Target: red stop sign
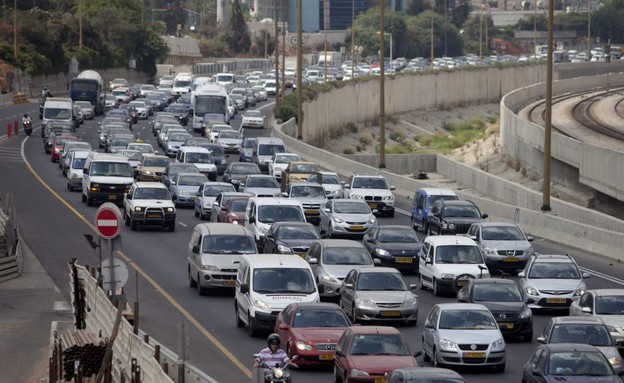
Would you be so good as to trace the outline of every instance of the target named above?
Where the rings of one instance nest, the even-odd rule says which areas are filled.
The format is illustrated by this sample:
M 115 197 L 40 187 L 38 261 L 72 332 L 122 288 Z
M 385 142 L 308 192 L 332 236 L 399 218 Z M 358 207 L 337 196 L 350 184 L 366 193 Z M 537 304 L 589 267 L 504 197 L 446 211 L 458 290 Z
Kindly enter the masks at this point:
M 101 237 L 105 239 L 113 239 L 119 234 L 121 227 L 121 220 L 119 210 L 114 204 L 106 203 L 101 206 L 96 213 L 95 218 L 95 223 L 96 229 Z M 105 206 L 107 205 L 113 205 L 111 206 Z

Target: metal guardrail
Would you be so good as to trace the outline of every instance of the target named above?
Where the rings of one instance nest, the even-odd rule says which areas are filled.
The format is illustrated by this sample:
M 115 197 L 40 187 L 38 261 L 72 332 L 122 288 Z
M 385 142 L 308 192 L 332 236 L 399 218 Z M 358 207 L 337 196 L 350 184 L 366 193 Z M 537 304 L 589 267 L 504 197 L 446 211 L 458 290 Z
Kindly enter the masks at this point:
M 12 279 L 20 277 L 23 265 L 23 254 L 22 243 L 19 232 L 16 209 L 13 205 L 13 197 L 12 193 L 6 193 L 2 199 L 2 206 L 0 206 L 0 283 Z

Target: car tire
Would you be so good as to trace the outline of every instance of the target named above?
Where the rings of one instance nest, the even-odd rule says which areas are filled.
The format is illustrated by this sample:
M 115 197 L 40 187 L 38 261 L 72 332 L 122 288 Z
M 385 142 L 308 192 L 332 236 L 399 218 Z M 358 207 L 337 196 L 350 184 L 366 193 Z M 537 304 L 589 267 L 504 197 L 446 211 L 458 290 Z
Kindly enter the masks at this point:
M 332 224 L 330 223 L 327 228 L 327 237 L 331 239 L 333 235 Z
M 494 366 L 494 370 L 497 372 L 502 373 L 504 373 L 506 367 L 505 363 L 502 364 Z
M 351 315 L 352 321 L 354 324 L 357 323 L 356 317 L 356 313 L 355 304 L 353 304 L 351 310 Z
M 134 219 L 130 218 L 130 227 L 131 231 L 136 231 L 138 227 L 138 225 L 136 221 Z
M 531 330 L 530 332 L 522 336 L 522 341 L 525 342 L 532 342 L 533 337 L 533 333 Z
M 94 204 L 94 199 L 91 197 L 87 197 L 86 204 L 87 202 L 87 206 L 93 206 Z
M 201 220 L 200 213 L 196 210 L 194 210 L 194 216 L 196 217 L 200 217 Z
M 168 228 L 169 232 L 174 232 L 176 228 L 176 224 L 175 221 L 173 221 L 168 224 Z
M 194 288 L 198 287 L 197 286 L 197 283 L 192 277 L 190 265 L 189 264 L 188 269 L 189 287 Z
M 443 368 L 444 366 L 444 364 L 439 362 L 438 359 L 437 351 L 434 347 L 433 349 L 432 356 L 432 361 L 433 367 L 439 368 Z
M 430 362 L 431 360 L 431 359 L 426 352 L 424 337 L 422 340 L 422 351 L 423 361 L 426 362 Z
M 81 195 L 82 201 L 83 203 L 87 201 L 87 196 L 86 198 L 85 194 L 83 194 Z
M 385 215 L 388 217 L 393 218 L 395 214 L 395 210 L 394 208 Z
M 407 326 L 413 327 L 417 325 L 417 320 L 409 320 L 406 322 Z
M 336 383 L 343 383 L 343 379 L 342 379 L 339 377 L 338 376 L 336 367 L 334 366 L 333 382 Z
M 434 277 L 432 284 L 433 285 L 432 288 L 433 293 L 435 296 L 439 296 L 441 292 L 438 285 L 437 281 Z
M 240 316 L 239 310 L 238 307 L 236 300 L 234 303 L 235 307 L 235 316 L 236 326 L 239 328 L 243 328 L 245 325 Z
M 128 214 L 127 215 L 127 211 L 124 211 L 125 222 L 125 226 L 130 226 L 130 218 Z
M 418 285 L 421 290 L 426 290 L 427 288 L 424 284 L 422 278 L 422 274 L 419 275 L 419 280 Z
M 208 289 L 201 286 L 199 274 L 197 276 L 197 282 L 196 286 L 198 294 L 201 296 L 207 295 L 208 291 Z
M 249 334 L 251 337 L 255 337 L 259 335 L 259 331 L 256 326 L 255 321 L 251 316 L 249 312 L 248 313 L 248 328 Z

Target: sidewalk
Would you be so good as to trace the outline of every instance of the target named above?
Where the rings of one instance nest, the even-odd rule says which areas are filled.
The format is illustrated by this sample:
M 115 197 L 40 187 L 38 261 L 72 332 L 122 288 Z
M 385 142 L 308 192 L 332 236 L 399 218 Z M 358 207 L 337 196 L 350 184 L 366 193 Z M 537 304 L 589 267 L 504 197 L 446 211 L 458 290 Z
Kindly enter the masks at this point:
M 24 243 L 24 256 L 23 271 L 21 277 L 0 284 L 0 351 L 0 355 L 5 355 L 0 360 L 1 382 L 22 382 L 27 383 L 46 382 L 48 367 L 48 361 L 51 354 L 51 323 L 55 321 L 73 321 L 71 306 L 64 299 L 35 256 Z

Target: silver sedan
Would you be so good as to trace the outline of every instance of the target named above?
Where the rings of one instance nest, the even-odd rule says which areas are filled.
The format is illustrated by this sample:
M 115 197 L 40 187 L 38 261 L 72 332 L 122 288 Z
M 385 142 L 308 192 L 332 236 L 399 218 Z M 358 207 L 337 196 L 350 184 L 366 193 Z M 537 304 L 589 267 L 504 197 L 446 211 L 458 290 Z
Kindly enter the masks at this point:
M 378 226 L 378 222 L 368 204 L 363 200 L 337 199 L 335 200 L 330 200 L 325 204 L 325 208 L 321 210 L 319 227 L 321 234 L 325 234 L 330 237 L 339 236 L 358 237 L 362 237 L 374 227 Z

